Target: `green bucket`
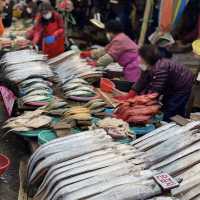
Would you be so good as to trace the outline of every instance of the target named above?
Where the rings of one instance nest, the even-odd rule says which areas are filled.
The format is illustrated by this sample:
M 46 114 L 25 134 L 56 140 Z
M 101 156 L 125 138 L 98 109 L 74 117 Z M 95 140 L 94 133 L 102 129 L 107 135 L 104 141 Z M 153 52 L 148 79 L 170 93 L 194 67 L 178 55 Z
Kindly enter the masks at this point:
M 57 138 L 57 137 L 54 131 L 50 130 L 44 130 L 40 132 L 38 136 L 38 144 L 40 144 L 41 145 L 46 143 Z

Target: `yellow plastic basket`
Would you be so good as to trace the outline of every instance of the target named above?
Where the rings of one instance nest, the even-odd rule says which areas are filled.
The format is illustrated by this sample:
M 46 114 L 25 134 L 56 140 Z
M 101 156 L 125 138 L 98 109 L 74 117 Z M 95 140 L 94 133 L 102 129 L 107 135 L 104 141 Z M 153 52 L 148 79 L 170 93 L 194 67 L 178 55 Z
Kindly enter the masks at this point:
M 192 43 L 193 52 L 197 55 L 200 56 L 200 39 L 196 40 Z

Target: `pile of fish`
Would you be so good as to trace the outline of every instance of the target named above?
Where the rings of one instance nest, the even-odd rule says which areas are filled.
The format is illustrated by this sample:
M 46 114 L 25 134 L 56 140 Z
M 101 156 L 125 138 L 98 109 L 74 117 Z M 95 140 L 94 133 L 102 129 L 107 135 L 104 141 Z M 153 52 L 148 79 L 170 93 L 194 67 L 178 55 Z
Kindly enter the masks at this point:
M 52 101 L 47 105 L 39 109 L 41 109 L 46 110 L 44 111 L 48 113 L 48 115 L 59 117 L 57 116 L 62 117 L 65 112 L 66 111 L 68 110 L 70 106 L 69 106 L 67 102 L 64 101 L 64 100 L 57 97 L 54 97 Z
M 4 72 L 6 78 L 15 83 L 18 83 L 30 77 L 37 76 L 39 76 L 45 78 L 52 78 L 53 74 L 51 70 L 47 64 L 45 63 L 46 59 L 46 56 L 39 54 L 32 50 L 22 50 L 20 51 L 10 52 L 5 54 L 2 58 L 1 61 L 2 66 L 3 64 L 3 74 Z
M 90 99 L 95 96 L 96 96 L 96 91 L 95 93 L 94 87 L 90 86 L 88 82 L 81 78 L 75 78 L 68 81 L 62 85 L 62 87 L 64 94 L 65 97 L 68 98 L 76 100 L 81 100 L 81 96 L 83 101 L 85 98 L 86 100 Z M 79 96 L 80 98 L 80 99 L 78 98 Z
M 94 88 L 90 86 L 88 82 L 92 82 L 98 80 L 101 76 L 102 78 L 102 71 L 99 71 L 97 68 L 93 68 L 85 61 L 80 58 L 79 53 L 72 53 L 72 55 L 69 51 L 69 54 L 64 60 L 61 56 L 60 59 L 61 60 L 59 63 L 59 59 L 54 59 L 54 63 L 53 61 L 50 62 L 56 75 L 56 81 L 58 82 L 60 86 L 63 90 L 66 98 L 74 97 L 73 98 L 73 100 L 89 100 L 96 95 Z
M 133 124 L 145 124 L 149 123 L 153 116 L 159 113 L 161 107 L 158 103 L 157 99 L 158 95 L 157 93 L 151 93 L 153 94 L 142 95 L 134 97 L 122 102 L 117 108 L 114 113 L 114 116 L 127 122 Z
M 87 64 L 87 62 L 81 59 L 79 55 L 79 53 L 75 54 L 73 54 L 63 61 L 57 65 L 53 66 L 56 74 L 57 74 L 58 81 L 62 84 L 63 84 L 70 80 L 74 78 L 82 78 L 86 80 L 88 79 L 95 78 L 93 79 L 98 78 L 102 76 L 102 72 L 97 70 L 99 69 L 97 68 L 93 68 Z
M 166 172 L 178 179 L 182 178 L 183 180 L 179 186 L 171 191 L 170 195 L 181 199 L 188 200 L 200 197 L 200 192 L 198 189 L 200 182 L 199 170 L 200 154 L 200 129 L 199 131 L 200 121 L 190 123 L 185 126 L 181 127 L 173 123 L 167 124 L 136 140 L 130 145 L 124 145 L 113 142 L 104 130 L 99 129 L 65 137 L 61 139 L 57 139 L 42 146 L 33 154 L 29 161 L 27 179 L 30 189 L 39 178 L 42 182 L 33 199 L 55 200 L 60 199 L 75 200 L 79 199 L 100 200 L 106 199 L 107 200 L 119 199 L 120 200 L 131 199 L 135 200 L 148 199 L 158 195 L 162 195 L 163 192 L 154 180 L 153 176 L 162 172 Z M 45 175 L 43 179 L 41 175 L 42 171 Z
M 46 55 L 36 53 L 36 51 L 32 50 L 22 50 L 18 51 L 15 51 L 9 52 L 4 55 L 1 60 L 1 64 L 12 65 L 17 64 L 30 62 L 35 61 L 45 61 L 47 60 L 47 56 L 44 56 Z
M 84 199 L 95 200 L 125 200 L 166 199 L 167 198 L 158 184 L 154 181 L 153 176 L 163 172 L 168 173 L 178 180 L 182 179 L 180 186 L 170 191 L 169 196 L 185 200 L 200 199 L 200 193 L 199 189 L 200 181 L 199 171 L 200 153 L 200 121 L 195 122 L 191 122 L 182 127 L 179 126 L 174 123 L 167 124 L 136 140 L 130 145 L 125 145 L 113 142 L 104 130 L 100 129 L 84 132 L 52 141 L 38 148 L 29 160 L 27 172 L 27 181 L 29 189 L 33 188 L 36 182 L 42 181 L 33 199 L 36 200 L 80 200 Z M 163 195 L 159 199 L 158 195 Z
M 3 65 L 2 70 L 6 78 L 12 82 L 18 84 L 19 92 L 18 96 L 21 97 L 21 104 L 32 104 L 34 101 L 34 105 L 42 105 L 47 102 L 49 102 L 52 98 L 52 94 L 51 83 L 46 80 L 51 80 L 53 76 L 53 73 L 50 68 L 48 64 L 46 63 L 47 57 L 41 54 L 36 53 L 34 50 L 20 50 L 22 51 L 9 52 L 4 55 L 1 60 L 1 64 Z
M 129 124 L 126 122 L 120 119 L 119 119 L 108 117 L 105 118 L 99 121 L 95 124 L 98 128 L 101 128 L 107 131 L 108 135 L 115 139 L 123 139 L 129 136 L 130 131 Z
M 95 116 L 101 113 L 105 110 L 106 103 L 101 99 L 97 99 L 89 101 L 87 104 L 86 104 L 82 106 L 73 106 L 65 110 L 65 111 L 63 114 L 63 118 L 69 120 L 73 120 L 75 125 L 74 126 L 81 129 L 82 130 L 88 130 L 89 128 L 92 124 L 92 119 L 93 114 Z
M 19 92 L 19 96 L 22 103 L 23 101 L 23 104 L 29 105 L 33 105 L 40 106 L 48 104 L 46 103 L 52 100 L 53 96 L 52 83 L 42 78 L 30 78 L 23 81 L 18 84 Z
M 5 122 L 5 125 L 1 128 L 6 129 L 10 130 L 7 132 L 20 132 L 31 131 L 35 129 L 41 128 L 49 126 L 52 120 L 52 118 L 46 115 L 45 115 L 43 110 L 37 110 L 33 111 L 29 111 L 24 113 L 24 114 L 17 117 L 10 118 L 10 119 Z

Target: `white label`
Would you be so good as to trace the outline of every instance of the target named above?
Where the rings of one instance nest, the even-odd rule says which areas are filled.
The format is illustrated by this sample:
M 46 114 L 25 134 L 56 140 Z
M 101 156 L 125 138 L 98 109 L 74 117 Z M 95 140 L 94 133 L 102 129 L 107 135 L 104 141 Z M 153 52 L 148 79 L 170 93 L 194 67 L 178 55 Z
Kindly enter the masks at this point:
M 168 174 L 166 173 L 162 173 L 160 174 L 159 174 L 155 176 L 154 177 L 155 181 L 165 190 L 169 190 L 174 188 L 180 185 L 179 184 L 179 183 Z

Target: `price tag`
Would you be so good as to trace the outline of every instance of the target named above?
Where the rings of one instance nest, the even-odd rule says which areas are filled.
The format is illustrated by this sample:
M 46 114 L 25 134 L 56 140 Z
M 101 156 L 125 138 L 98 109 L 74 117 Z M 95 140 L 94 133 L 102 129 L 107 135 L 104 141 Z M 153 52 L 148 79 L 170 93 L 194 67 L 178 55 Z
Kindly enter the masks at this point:
M 179 186 L 179 183 L 168 174 L 166 173 L 160 173 L 162 174 L 155 175 L 154 178 L 157 183 L 165 190 L 169 190 Z

